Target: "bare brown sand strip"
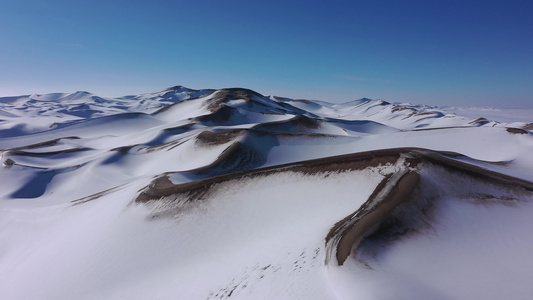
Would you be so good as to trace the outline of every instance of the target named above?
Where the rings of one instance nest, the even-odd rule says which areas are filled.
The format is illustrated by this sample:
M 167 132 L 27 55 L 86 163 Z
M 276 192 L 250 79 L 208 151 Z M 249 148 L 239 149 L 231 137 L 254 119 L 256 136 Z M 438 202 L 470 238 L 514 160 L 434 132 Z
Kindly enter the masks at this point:
M 45 147 L 52 146 L 56 145 L 58 141 L 62 140 L 71 139 L 80 139 L 79 137 L 75 136 L 69 136 L 67 137 L 63 137 L 50 140 L 33 144 L 27 145 L 11 148 L 2 148 L 2 146 L 0 146 L 0 150 L 15 150 L 28 149 L 32 149 L 41 147 Z
M 90 150 L 89 148 L 84 147 L 80 147 L 78 148 L 74 148 L 61 150 L 44 152 L 35 152 L 20 150 L 10 150 L 6 151 L 4 155 L 28 156 L 33 157 L 43 157 L 57 155 L 61 154 L 65 154 Z
M 529 134 L 529 132 L 525 129 L 509 127 L 505 129 L 507 130 L 506 131 L 513 134 Z
M 341 236 L 336 246 L 336 256 L 338 264 L 342 265 L 350 254 L 353 248 L 357 248 L 361 241 L 384 221 L 388 217 L 395 207 L 406 201 L 415 189 L 418 184 L 420 178 L 419 174 L 413 171 L 409 171 L 401 176 L 401 177 L 381 200 L 377 198 L 380 192 L 386 185 L 390 183 L 391 178 L 385 178 L 376 188 L 365 204 L 365 209 L 358 210 L 355 214 L 345 218 L 345 224 L 336 224 L 337 229 L 334 227 L 328 236 L 331 236 L 333 230 L 342 228 L 342 231 L 335 233 Z M 376 205 L 369 205 L 376 200 L 380 202 Z
M 366 209 L 368 208 L 372 201 L 369 200 L 375 199 L 379 193 L 386 185 L 392 176 L 394 174 L 387 174 L 382 180 L 376 187 L 373 192 L 369 197 L 367 201 L 358 208 L 358 210 L 342 219 L 342 220 L 338 222 L 331 228 L 326 237 L 326 244 L 335 236 L 340 236 L 340 233 L 344 230 L 347 225 L 349 221 Z
M 206 145 L 218 145 L 228 143 L 236 138 L 241 135 L 244 135 L 247 131 L 244 129 L 228 129 L 230 130 L 214 131 L 210 131 L 206 130 L 197 135 L 196 139 L 198 143 Z
M 339 265 L 343 264 L 354 248 L 357 254 L 357 249 L 364 239 L 382 224 L 390 215 L 396 207 L 408 200 L 417 186 L 421 176 L 412 169 L 422 162 L 440 166 L 453 171 L 488 180 L 521 187 L 533 191 L 533 182 L 497 172 L 488 170 L 482 167 L 457 159 L 466 157 L 457 153 L 441 152 L 417 148 L 396 148 L 356 153 L 292 163 L 216 176 L 185 183 L 177 184 L 172 183 L 167 174 L 162 175 L 141 191 L 135 201 L 141 203 L 160 199 L 165 196 L 176 194 L 185 194 L 190 201 L 201 199 L 211 186 L 218 183 L 236 179 L 258 177 L 287 171 L 298 172 L 308 175 L 326 172 L 339 172 L 364 169 L 381 165 L 397 163 L 400 158 L 405 159 L 402 169 L 396 173 L 388 175 L 379 183 L 366 202 L 356 211 L 335 224 L 331 229 L 326 237 L 327 264 L 335 257 Z M 220 156 L 221 161 L 229 154 L 225 153 Z M 240 143 L 235 143 L 237 148 Z
M 208 188 L 214 184 L 238 178 L 264 176 L 283 171 L 301 172 L 308 175 L 326 172 L 338 172 L 352 170 L 359 170 L 376 166 L 395 163 L 400 156 L 400 152 L 395 150 L 387 150 L 371 151 L 331 157 L 286 164 L 263 168 L 226 174 L 216 176 L 180 184 L 175 184 L 170 181 L 168 174 L 164 174 L 156 179 L 148 186 L 141 191 L 135 201 L 141 203 L 153 200 L 157 200 L 165 196 L 176 194 L 187 193 L 193 195 L 198 195 L 200 191 Z M 241 144 L 237 142 L 221 155 L 217 161 L 222 161 L 237 147 Z M 208 169 L 206 167 L 195 171 Z
M 410 196 L 415 189 L 421 176 L 415 172 L 411 171 L 402 176 L 394 186 L 382 200 L 378 199 L 381 191 L 387 190 L 391 180 L 391 176 L 384 178 L 382 182 L 377 186 L 373 193 L 365 203 L 355 212 L 349 215 L 332 227 L 326 238 L 326 246 L 330 255 L 325 262 L 329 263 L 334 251 L 339 265 L 343 264 L 354 248 L 356 249 L 354 254 L 357 254 L 357 248 L 364 240 L 364 238 L 379 228 L 379 226 L 390 214 L 394 208 L 408 200 Z M 471 176 L 482 179 L 521 187 L 529 190 L 533 190 L 533 183 L 528 181 L 485 169 L 478 166 L 459 161 L 437 152 L 426 150 L 412 150 L 419 155 L 420 159 L 445 168 Z M 371 205 L 377 201 L 379 205 Z
M 171 173 L 165 173 L 153 180 L 150 185 L 143 189 L 135 200 L 137 202 L 146 202 L 174 194 L 186 193 L 197 194 L 200 190 L 208 188 L 214 184 L 244 177 L 264 176 L 278 172 L 285 171 L 301 172 L 305 174 L 314 174 L 322 172 L 339 172 L 353 170 L 359 170 L 369 167 L 395 163 L 402 153 L 408 156 L 407 161 L 411 166 L 415 166 L 419 161 L 423 160 L 462 172 L 468 172 L 480 177 L 518 185 L 533 191 L 533 183 L 528 181 L 492 171 L 447 157 L 448 156 L 462 156 L 456 153 L 447 153 L 417 148 L 394 148 L 348 154 L 274 166 L 230 173 L 201 179 L 185 183 L 173 184 L 168 177 Z M 216 162 L 222 161 L 240 146 L 240 142 L 236 142 L 223 152 Z M 194 175 L 198 171 L 207 171 L 212 165 L 186 173 Z

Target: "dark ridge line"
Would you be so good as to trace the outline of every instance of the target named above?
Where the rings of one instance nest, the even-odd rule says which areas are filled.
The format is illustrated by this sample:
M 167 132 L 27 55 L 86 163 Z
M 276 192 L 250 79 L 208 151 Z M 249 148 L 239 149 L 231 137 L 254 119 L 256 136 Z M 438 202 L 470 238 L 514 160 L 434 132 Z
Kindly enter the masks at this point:
M 75 206 L 83 204 L 97 199 L 112 192 L 123 189 L 124 187 L 128 185 L 129 184 L 123 184 L 121 185 L 106 189 L 106 190 L 98 192 L 94 194 L 73 200 L 71 200 L 72 206 Z
M 432 131 L 437 130 L 456 129 L 465 129 L 478 128 L 479 126 L 472 124 L 474 125 L 458 126 L 439 127 L 431 128 L 416 128 L 405 130 L 403 131 Z
M 206 171 L 215 164 L 185 172 L 167 172 L 162 174 L 145 188 L 141 190 L 135 201 L 141 203 L 159 199 L 166 196 L 194 191 L 209 187 L 215 184 L 242 177 L 248 177 L 263 176 L 281 171 L 299 171 L 309 175 L 321 172 L 353 170 L 358 170 L 368 167 L 377 166 L 375 159 L 383 158 L 384 163 L 394 163 L 401 154 L 410 154 L 411 159 L 419 160 L 425 158 L 434 163 L 460 171 L 466 172 L 482 178 L 516 184 L 533 192 L 533 183 L 529 181 L 486 169 L 450 158 L 446 156 L 465 156 L 458 153 L 441 151 L 436 151 L 420 148 L 405 147 L 367 151 L 290 163 L 236 172 L 204 178 L 186 183 L 173 184 L 167 176 L 177 173 L 193 174 L 197 171 Z M 236 142 L 224 151 L 216 161 L 221 162 L 234 150 L 240 146 L 240 142 Z M 335 168 L 326 166 L 335 164 Z
M 288 132 L 281 130 L 271 130 L 272 127 L 276 127 L 276 125 L 294 124 L 294 126 L 301 125 L 307 128 L 313 129 L 317 129 L 321 127 L 324 122 L 328 121 L 315 115 L 310 116 L 302 115 L 294 115 L 287 119 L 266 122 L 260 123 L 254 125 L 250 129 L 265 131 L 278 132 Z M 289 113 L 285 115 L 290 115 Z
M 377 199 L 377 195 L 389 184 L 392 175 L 386 177 L 380 182 L 366 202 L 355 212 L 347 216 L 333 226 L 326 237 L 326 248 L 335 248 L 335 256 L 339 266 L 343 264 L 355 247 L 355 255 L 359 246 L 368 234 L 373 232 L 392 212 L 395 208 L 408 200 L 416 188 L 420 179 L 420 175 L 416 172 L 410 171 L 400 178 L 390 190 L 383 200 Z M 533 183 L 526 180 L 521 179 L 504 174 L 492 171 L 473 165 L 452 159 L 438 152 L 425 150 L 416 151 L 419 160 L 415 162 L 415 166 L 422 161 L 426 161 L 435 165 L 454 171 L 464 173 L 476 178 L 480 178 L 484 180 L 521 186 L 525 190 L 533 191 Z M 337 236 L 337 241 L 333 241 L 334 245 L 328 245 L 328 243 Z M 376 200 L 380 202 L 372 208 L 368 209 Z M 326 264 L 330 263 L 331 256 L 326 258 Z M 409 163 L 406 167 L 413 167 Z
M 355 246 L 356 250 L 366 236 L 379 226 L 392 212 L 397 206 L 407 201 L 412 193 L 418 185 L 421 176 L 416 171 L 409 171 L 400 177 L 395 183 L 391 181 L 392 174 L 384 178 L 376 188 L 366 202 L 355 212 L 349 215 L 339 222 L 335 224 L 326 237 L 326 247 L 328 247 L 328 242 L 336 236 L 340 237 L 335 245 L 329 245 L 329 247 L 335 247 L 335 254 L 337 262 L 339 266 L 343 265 Z M 382 199 L 378 199 L 378 195 L 386 186 L 393 185 L 388 193 Z M 374 206 L 370 205 L 377 201 L 380 201 Z
M 207 130 L 200 132 L 195 138 L 197 143 L 203 147 L 208 147 L 220 145 L 227 143 L 234 142 L 223 150 L 217 159 L 207 165 L 188 170 L 180 171 L 180 173 L 187 173 L 204 171 L 215 167 L 237 151 L 243 146 L 247 145 L 237 139 L 244 138 L 254 135 L 271 135 L 275 138 L 282 137 L 288 137 L 303 136 L 309 138 L 316 138 L 320 137 L 331 138 L 354 138 L 349 136 L 344 136 L 316 133 L 298 133 L 283 131 L 277 131 L 263 130 L 252 127 L 250 128 L 233 128 L 213 131 Z M 146 149 L 148 151 L 152 151 L 155 149 L 182 143 L 184 142 L 176 140 L 155 146 L 142 146 L 142 149 Z M 132 148 L 140 144 L 135 145 L 125 146 L 112 149 L 110 151 L 119 151 L 123 154 L 125 154 Z M 172 146 L 171 149 L 176 146 Z
M 332 134 L 315 132 L 295 132 L 276 130 L 264 129 L 252 127 L 248 128 L 242 128 L 242 130 L 245 130 L 251 133 L 266 134 L 272 134 L 276 137 L 286 137 L 303 136 L 311 138 L 321 137 L 328 138 L 352 138 L 350 139 L 357 138 L 352 136 Z
M 249 94 L 261 97 L 266 97 L 260 93 L 250 89 L 239 87 L 233 87 L 231 88 L 223 88 L 218 90 L 221 91 L 227 91 L 231 93 L 237 93 L 235 94 L 242 93 Z
M 512 134 L 529 134 L 529 131 L 526 130 L 521 128 L 506 127 L 506 131 Z
M 253 177 L 270 175 L 282 171 L 288 171 L 301 172 L 305 174 L 312 174 L 324 172 L 331 172 L 349 170 L 357 170 L 388 163 L 394 163 L 400 155 L 399 151 L 379 150 L 323 158 L 291 163 L 225 174 L 206 178 L 184 183 L 177 184 L 173 184 L 170 180 L 168 176 L 177 172 L 172 172 L 164 173 L 149 184 L 146 188 L 142 189 L 135 201 L 141 203 L 159 199 L 162 197 L 177 194 L 193 192 L 201 189 L 208 188 L 215 184 L 234 179 L 244 177 Z M 240 142 L 237 142 L 226 149 L 218 160 L 222 161 L 232 152 L 230 148 L 236 148 L 240 146 Z M 209 169 L 209 167 L 195 169 L 195 171 Z
M 482 125 L 477 124 L 473 124 L 469 126 L 455 126 L 445 127 L 425 128 L 417 128 L 406 130 L 402 130 L 406 132 L 411 131 L 433 131 L 437 130 L 456 129 L 462 129 L 475 128 L 482 127 Z M 510 127 L 505 127 L 505 128 L 508 133 L 515 134 L 528 134 L 530 133 L 526 129 Z
M 221 152 L 217 159 L 208 165 L 200 167 L 187 171 L 185 172 L 201 172 L 206 171 L 220 164 L 225 161 L 228 157 L 235 153 L 240 149 L 243 144 L 239 141 L 235 141 L 229 146 Z
M 48 146 L 52 146 L 56 144 L 57 144 L 57 142 L 63 139 L 80 139 L 80 137 L 74 136 L 68 136 L 66 137 L 62 137 L 46 141 L 28 145 L 11 148 L 1 148 L 1 146 L 0 145 L 0 150 L 4 150 L 6 151 L 10 150 L 12 151 L 14 150 L 31 149 Z M 5 139 L 9 139 L 11 138 L 7 138 Z M 1 138 L 0 141 L 1 143 Z
M 341 172 L 351 170 L 359 170 L 388 163 L 395 164 L 401 156 L 405 157 L 404 170 L 406 174 L 401 174 L 399 178 L 392 180 L 395 174 L 387 175 L 376 187 L 365 203 L 356 211 L 335 224 L 330 230 L 325 239 L 326 249 L 330 249 L 330 255 L 326 257 L 326 264 L 330 264 L 333 252 L 339 266 L 343 264 L 355 247 L 357 249 L 366 236 L 378 227 L 392 212 L 395 208 L 408 200 L 418 185 L 420 178 L 419 173 L 410 169 L 425 161 L 440 166 L 487 180 L 520 186 L 533 192 L 533 183 L 525 180 L 489 170 L 454 159 L 447 156 L 464 156 L 459 154 L 450 152 L 440 152 L 417 148 L 395 148 L 362 152 L 305 161 L 221 175 L 180 184 L 173 184 L 168 177 L 169 173 L 157 178 L 148 186 L 140 191 L 134 203 L 144 203 L 175 194 L 182 194 L 190 201 L 201 200 L 210 188 L 216 184 L 236 179 L 251 178 L 289 171 L 302 173 L 306 175 L 328 172 Z M 379 194 L 388 186 L 388 192 L 384 196 Z
M 91 150 L 91 148 L 83 147 L 79 147 L 81 148 L 75 148 L 45 152 L 31 152 L 20 150 L 8 150 L 4 153 L 9 156 L 17 156 L 36 157 L 43 157 L 56 155 L 60 154 L 64 154 L 78 152 Z
M 367 200 L 353 213 L 347 216 L 341 220 L 336 223 L 330 230 L 325 238 L 326 244 L 336 235 L 342 230 L 342 226 L 351 219 L 355 216 L 361 211 L 365 210 L 371 203 L 371 201 Z M 385 176 L 375 188 L 371 195 L 367 199 L 375 199 L 379 193 L 386 185 L 388 181 L 389 181 L 393 174 L 389 174 Z
M 229 129 L 215 131 L 205 130 L 196 135 L 196 142 L 203 145 L 212 146 L 224 144 L 233 141 L 239 137 L 246 135 L 249 131 L 245 129 L 239 128 L 233 128 Z

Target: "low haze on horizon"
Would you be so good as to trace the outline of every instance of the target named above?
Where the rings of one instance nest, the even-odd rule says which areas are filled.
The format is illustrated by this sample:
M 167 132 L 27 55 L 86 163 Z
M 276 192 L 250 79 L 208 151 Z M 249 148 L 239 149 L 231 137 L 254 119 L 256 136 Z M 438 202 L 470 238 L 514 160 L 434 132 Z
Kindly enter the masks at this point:
M 533 3 L 526 1 L 279 1 L 258 2 L 239 0 L 215 1 L 114 1 L 20 0 L 2 3 L 0 12 L 0 97 L 37 93 L 88 91 L 104 97 L 113 97 L 152 92 L 176 85 L 197 89 L 206 88 L 245 87 L 264 94 L 339 102 L 344 102 L 364 97 L 389 101 L 432 105 L 471 106 L 533 107 Z

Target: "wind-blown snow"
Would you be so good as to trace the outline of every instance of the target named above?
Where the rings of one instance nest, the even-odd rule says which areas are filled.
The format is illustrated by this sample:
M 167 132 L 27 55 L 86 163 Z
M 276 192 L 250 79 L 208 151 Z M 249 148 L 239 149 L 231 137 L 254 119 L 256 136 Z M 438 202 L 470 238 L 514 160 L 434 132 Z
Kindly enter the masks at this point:
M 533 193 L 533 118 L 530 114 L 491 109 L 438 108 L 365 99 L 342 104 L 264 96 L 248 89 L 193 90 L 178 86 L 158 92 L 118 98 L 103 98 L 86 92 L 66 93 L 0 98 L 0 290 L 4 299 L 389 299 L 526 299 L 533 291 L 527 281 L 532 265 L 533 240 L 530 236 Z M 417 173 L 414 191 L 402 191 L 403 175 Z M 346 262 L 334 257 L 350 240 Z M 371 228 L 359 236 L 357 228 Z M 396 200 L 394 193 L 409 195 Z

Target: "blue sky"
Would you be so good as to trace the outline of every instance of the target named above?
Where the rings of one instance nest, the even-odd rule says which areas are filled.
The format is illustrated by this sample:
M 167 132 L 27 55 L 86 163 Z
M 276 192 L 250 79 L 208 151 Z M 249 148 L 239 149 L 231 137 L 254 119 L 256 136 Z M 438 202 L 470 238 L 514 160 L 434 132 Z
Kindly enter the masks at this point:
M 529 1 L 269 1 L 232 0 L 220 1 L 194 1 L 132 0 L 128 1 L 18 0 L 0 2 L 0 96 L 84 90 L 103 96 L 117 96 L 155 91 L 178 84 L 193 88 L 247 87 L 266 94 L 342 102 L 364 97 L 384 100 L 438 105 L 533 107 L 533 2 Z

